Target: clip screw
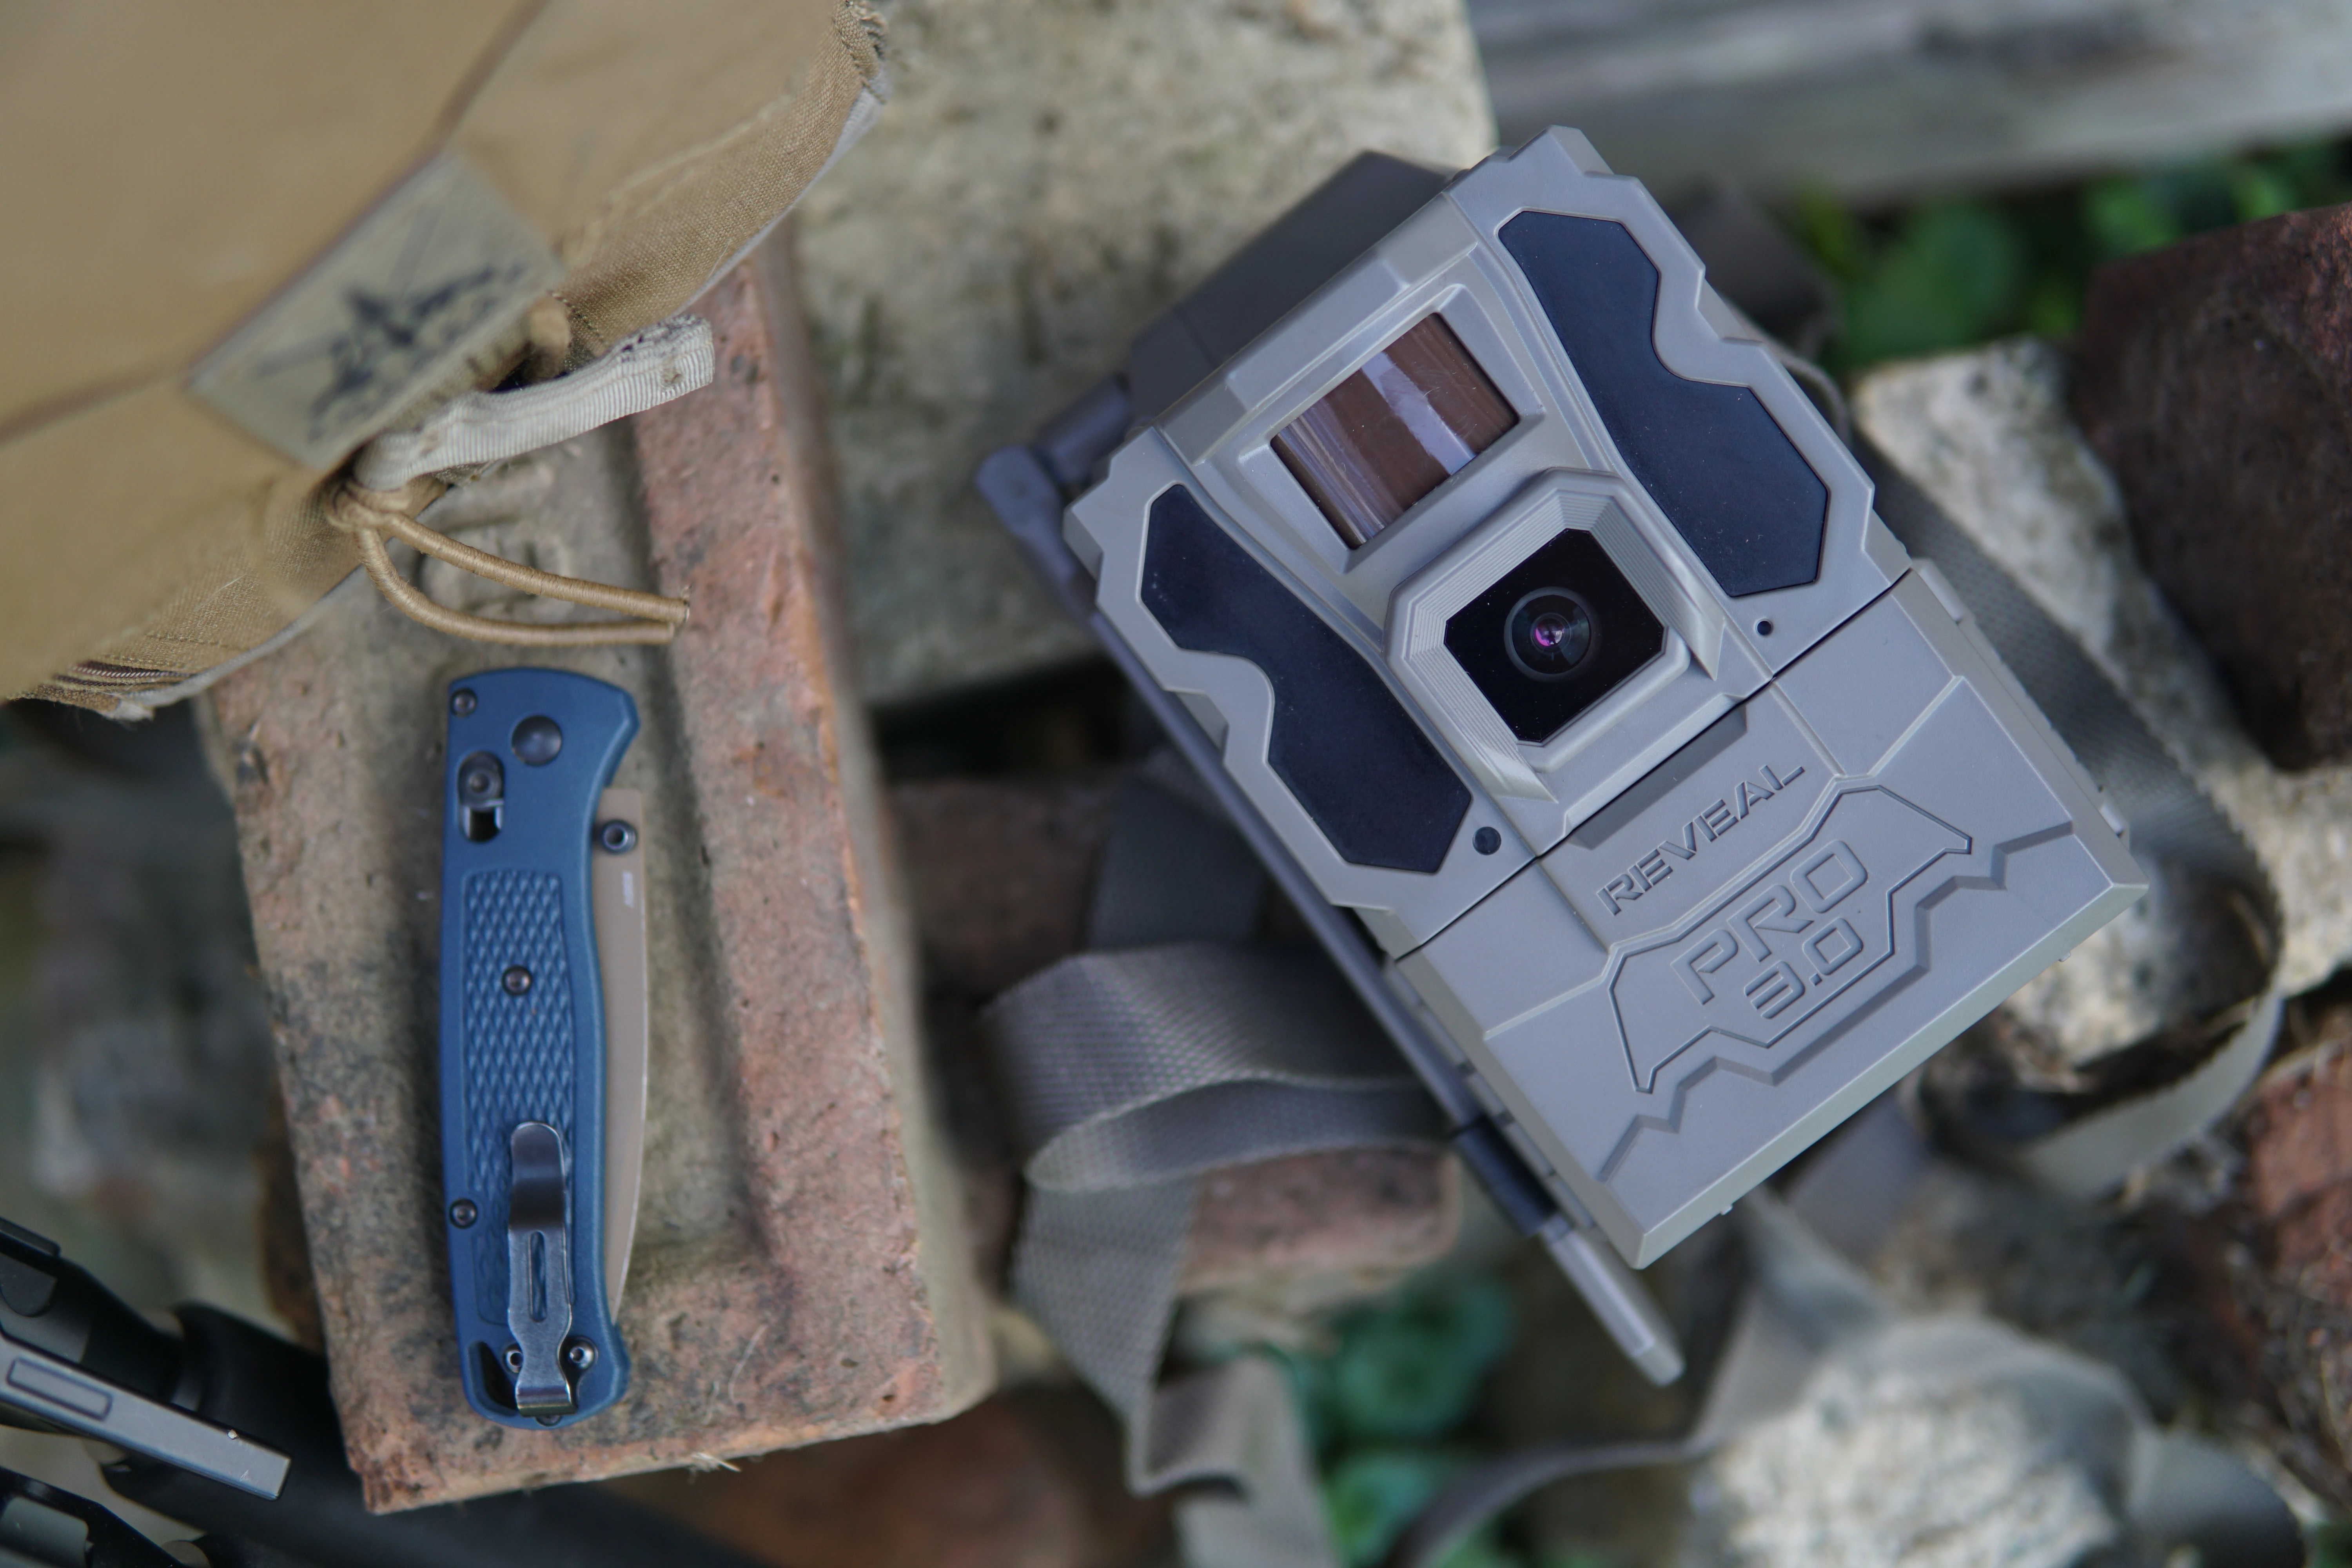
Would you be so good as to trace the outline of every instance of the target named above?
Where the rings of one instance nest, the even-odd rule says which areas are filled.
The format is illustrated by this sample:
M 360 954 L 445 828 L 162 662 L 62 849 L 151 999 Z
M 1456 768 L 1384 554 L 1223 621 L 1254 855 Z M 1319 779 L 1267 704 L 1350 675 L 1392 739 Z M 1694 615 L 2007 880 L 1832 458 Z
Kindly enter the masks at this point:
M 574 1341 L 565 1349 L 564 1359 L 575 1373 L 584 1373 L 595 1364 L 597 1354 L 594 1345 L 585 1341 Z
M 477 1222 L 478 1215 L 478 1206 L 472 1200 L 461 1198 L 451 1205 L 448 1213 L 452 1225 L 460 1229 L 467 1228 Z

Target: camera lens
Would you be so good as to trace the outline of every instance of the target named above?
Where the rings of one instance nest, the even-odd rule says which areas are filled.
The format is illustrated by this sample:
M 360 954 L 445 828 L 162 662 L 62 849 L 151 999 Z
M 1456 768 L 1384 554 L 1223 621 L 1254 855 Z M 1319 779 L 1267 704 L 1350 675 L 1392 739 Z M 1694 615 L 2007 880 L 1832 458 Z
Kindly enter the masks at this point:
M 1571 527 L 1556 535 L 1447 619 L 1444 646 L 1519 742 L 1543 744 L 1641 669 L 1664 649 L 1664 627 L 1591 532 Z
M 1559 679 L 1572 673 L 1590 653 L 1594 638 L 1593 618 L 1581 598 L 1562 589 L 1546 587 L 1524 595 L 1514 607 L 1505 627 L 1506 648 L 1512 661 L 1522 672 L 1538 679 Z

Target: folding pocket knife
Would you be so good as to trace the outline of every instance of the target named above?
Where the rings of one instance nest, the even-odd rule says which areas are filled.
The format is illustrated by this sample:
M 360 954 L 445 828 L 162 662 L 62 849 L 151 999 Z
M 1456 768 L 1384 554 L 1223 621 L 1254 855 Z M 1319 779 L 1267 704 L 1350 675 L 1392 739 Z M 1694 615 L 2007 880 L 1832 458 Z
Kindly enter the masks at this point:
M 523 1428 L 562 1426 L 606 1408 L 626 1390 L 630 1361 L 614 1322 L 635 1226 L 646 1111 L 647 1016 L 642 805 L 636 792 L 606 787 L 639 724 L 632 698 L 606 682 L 560 671 L 517 668 L 469 675 L 449 686 L 441 926 L 440 1098 L 446 1231 L 454 1315 L 465 1390 L 474 1410 L 496 1423 Z

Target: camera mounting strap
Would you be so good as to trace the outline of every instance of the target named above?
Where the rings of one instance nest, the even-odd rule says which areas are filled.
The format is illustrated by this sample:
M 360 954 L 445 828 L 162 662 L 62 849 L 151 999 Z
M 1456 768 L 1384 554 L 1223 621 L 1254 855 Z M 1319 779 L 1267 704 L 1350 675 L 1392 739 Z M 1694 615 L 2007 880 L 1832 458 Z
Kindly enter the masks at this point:
M 2277 973 L 2284 919 L 2273 879 L 2252 847 L 2085 649 L 1927 492 L 1865 438 L 1854 447 L 1877 485 L 1877 512 L 1916 558 L 1931 563 L 1960 599 L 2002 660 L 2130 826 L 2134 854 L 2209 879 L 2231 892 L 2256 936 L 2266 971 L 2261 989 L 2213 1023 L 2219 1046 L 2168 1081 L 2106 1093 L 2047 1095 L 2057 1129 L 1990 1153 L 2043 1186 L 2085 1199 L 2114 1188 L 2133 1172 L 2184 1147 L 2228 1111 L 2271 1056 L 2284 1016 L 2284 997 Z
M 1201 1173 L 1218 1167 L 1314 1151 L 1438 1141 L 1444 1130 L 1423 1085 L 1319 952 L 1244 942 L 1264 895 L 1265 876 L 1229 825 L 1210 814 L 1172 757 L 1127 781 L 1097 877 L 1089 931 L 1098 948 L 1057 963 L 1001 995 L 984 1016 L 1031 1191 L 1013 1263 L 1012 1291 L 1126 1424 L 1128 1484 L 1140 1495 L 1202 1479 L 1228 1483 L 1240 1496 L 1187 1499 L 1176 1511 L 1189 1562 L 1262 1568 L 1333 1568 L 1310 1453 L 1286 1373 L 1252 1356 L 1159 1384 Z

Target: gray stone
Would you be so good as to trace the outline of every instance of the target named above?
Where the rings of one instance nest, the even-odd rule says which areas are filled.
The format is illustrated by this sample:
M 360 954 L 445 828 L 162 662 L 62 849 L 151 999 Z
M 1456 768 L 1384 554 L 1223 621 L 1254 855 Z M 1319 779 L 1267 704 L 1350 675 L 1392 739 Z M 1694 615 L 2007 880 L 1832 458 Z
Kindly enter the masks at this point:
M 1864 378 L 1852 400 L 1858 427 L 1925 490 L 2084 647 L 2200 786 L 2244 834 L 2277 884 L 2285 920 L 2276 980 L 2289 993 L 2312 987 L 2352 958 L 2352 766 L 2324 766 L 2289 774 L 2275 768 L 2246 735 L 2210 663 L 2136 561 L 2116 486 L 2071 420 L 2064 397 L 2065 364 L 2051 346 L 2021 339 L 1979 351 L 1892 366 Z M 2138 953 L 2139 939 L 2128 929 L 2107 945 L 2081 949 L 2063 980 L 2049 975 L 2022 993 L 2019 1005 L 2055 1020 L 2059 990 L 2081 1027 L 2082 1055 L 2096 1055 L 2123 1020 L 2169 1005 L 2148 991 L 2176 983 Z M 2105 963 L 2107 979 L 2095 982 L 2084 972 Z
M 2123 1534 L 2093 1468 L 2015 1386 L 1916 1378 L 1901 1367 L 1859 1360 L 1827 1365 L 1797 1408 L 1727 1446 L 1701 1468 L 1693 1483 L 1694 1521 L 1682 1559 L 1683 1568 L 2066 1568 Z
M 876 128 L 806 199 L 798 216 L 807 297 L 830 397 L 850 547 L 854 618 L 870 700 L 897 702 L 1084 657 L 1092 644 L 1054 608 L 969 482 L 986 451 L 1025 437 L 1078 391 L 1121 363 L 1128 335 L 1357 152 L 1370 147 L 1457 169 L 1488 153 L 1494 141 L 1476 57 L 1457 0 L 903 0 L 887 7 L 895 99 Z
M 2162 1265 L 2158 1247 L 2143 1231 L 2116 1224 L 2113 1215 L 2002 1174 L 1938 1158 L 1927 1165 L 1898 1219 L 1868 1262 L 1871 1279 L 1892 1308 L 1912 1316 L 1965 1313 L 1989 1317 L 2115 1367 L 2158 1415 L 2171 1415 L 2184 1398 L 2184 1378 L 2167 1344 L 2172 1324 L 2157 1310 L 2153 1296 Z

